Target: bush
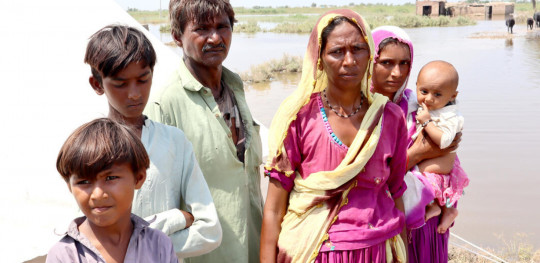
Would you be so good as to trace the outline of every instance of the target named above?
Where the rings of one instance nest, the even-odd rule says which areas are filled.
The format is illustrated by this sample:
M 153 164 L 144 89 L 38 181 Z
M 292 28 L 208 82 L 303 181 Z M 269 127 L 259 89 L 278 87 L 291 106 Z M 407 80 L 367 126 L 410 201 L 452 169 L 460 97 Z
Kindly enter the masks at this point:
M 274 74 L 287 73 L 302 72 L 302 58 L 298 56 L 291 56 L 285 53 L 281 59 L 273 59 L 260 65 L 252 66 L 248 72 L 244 72 L 240 74 L 243 81 L 247 82 L 256 83 L 270 81 L 274 78 Z
M 234 26 L 234 32 L 253 33 L 263 31 L 256 21 L 249 21 L 245 23 L 239 23 Z
M 171 25 L 169 24 L 165 24 L 167 25 L 161 25 L 159 31 L 162 33 L 171 33 Z
M 270 30 L 270 31 L 278 33 L 311 33 L 312 30 L 314 26 L 314 22 L 293 23 L 288 22 L 284 22 L 279 24 L 274 28 Z

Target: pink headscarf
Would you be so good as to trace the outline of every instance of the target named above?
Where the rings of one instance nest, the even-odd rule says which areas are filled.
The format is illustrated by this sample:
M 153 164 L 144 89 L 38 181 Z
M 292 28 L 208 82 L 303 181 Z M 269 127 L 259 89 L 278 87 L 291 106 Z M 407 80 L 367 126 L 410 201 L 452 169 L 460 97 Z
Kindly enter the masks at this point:
M 408 45 L 410 52 L 411 58 L 410 65 L 412 69 L 413 56 L 414 58 L 413 46 L 409 36 L 404 30 L 398 27 L 394 26 L 382 26 L 378 27 L 372 31 L 372 35 L 375 47 L 374 63 L 376 63 L 379 56 L 379 49 L 380 43 L 384 40 L 388 38 L 392 38 L 396 39 L 400 42 Z M 405 114 L 407 114 L 407 104 L 408 96 L 411 91 L 406 89 L 411 70 L 409 74 L 403 85 L 396 93 L 392 101 L 397 104 L 401 107 Z M 402 102 L 402 99 L 405 95 L 406 100 Z M 372 85 L 371 89 L 372 91 L 373 87 Z
M 405 180 L 407 184 L 407 190 L 404 194 L 403 198 L 405 207 L 406 223 L 408 229 L 415 229 L 425 225 L 425 206 L 435 198 L 429 182 L 423 176 L 413 169 L 413 172 L 408 172 L 405 176 Z M 410 147 L 413 142 L 411 138 L 416 131 L 415 123 L 416 95 L 412 90 L 406 88 L 411 70 L 403 85 L 396 93 L 392 101 L 401 107 L 406 120 L 408 131 L 408 143 Z M 408 35 L 400 28 L 393 26 L 383 26 L 377 28 L 372 31 L 372 35 L 375 47 L 374 63 L 376 63 L 379 56 L 379 47 L 381 42 L 388 38 L 392 38 L 396 39 L 400 42 L 408 45 L 411 57 L 411 68 L 413 60 L 413 45 Z

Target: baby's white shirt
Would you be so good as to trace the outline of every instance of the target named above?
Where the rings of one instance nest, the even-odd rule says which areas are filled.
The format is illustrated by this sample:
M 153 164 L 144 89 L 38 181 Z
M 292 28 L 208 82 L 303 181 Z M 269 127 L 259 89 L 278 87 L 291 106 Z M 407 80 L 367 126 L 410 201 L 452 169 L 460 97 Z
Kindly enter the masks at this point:
M 440 147 L 442 149 L 447 148 L 451 144 L 455 137 L 456 133 L 462 131 L 464 123 L 464 117 L 459 113 L 457 104 L 452 104 L 436 110 L 430 110 L 431 119 L 436 126 L 441 130 L 442 130 L 443 134 L 441 138 Z M 414 141 L 423 128 L 419 122 L 416 125 L 417 128 L 415 133 L 412 137 L 413 141 Z M 418 113 L 423 109 L 418 106 Z

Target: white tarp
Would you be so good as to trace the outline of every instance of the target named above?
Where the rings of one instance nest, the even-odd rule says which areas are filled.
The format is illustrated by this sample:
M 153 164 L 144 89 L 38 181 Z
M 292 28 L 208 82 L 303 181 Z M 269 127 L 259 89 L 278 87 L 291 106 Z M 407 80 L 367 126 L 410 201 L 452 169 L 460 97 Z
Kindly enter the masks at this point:
M 45 254 L 60 237 L 53 232 L 64 230 L 69 222 L 79 213 L 74 200 L 55 168 L 56 156 L 63 142 L 76 127 L 96 117 L 106 116 L 108 109 L 106 97 L 95 94 L 87 82 L 90 72 L 89 66 L 83 63 L 85 48 L 89 36 L 105 25 L 116 22 L 143 28 L 117 4 L 111 0 L 32 0 L 16 1 L 0 0 L 0 111 L 3 115 L 0 127 L 0 226 L 2 230 L 0 236 L 0 262 L 20 262 Z M 179 57 L 146 31 L 158 54 L 158 63 L 155 68 L 154 87 L 159 87 L 179 61 Z

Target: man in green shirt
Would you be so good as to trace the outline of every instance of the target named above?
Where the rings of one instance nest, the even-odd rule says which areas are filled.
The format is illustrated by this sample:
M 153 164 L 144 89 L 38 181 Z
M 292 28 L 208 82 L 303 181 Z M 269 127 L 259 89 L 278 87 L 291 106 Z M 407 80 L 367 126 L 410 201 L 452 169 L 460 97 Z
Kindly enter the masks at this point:
M 223 231 L 223 238 L 220 247 L 208 254 L 184 260 L 188 262 L 258 262 L 259 256 L 260 233 L 262 218 L 262 197 L 260 189 L 260 175 L 259 167 L 262 162 L 262 147 L 258 125 L 254 122 L 246 102 L 242 82 L 238 75 L 223 67 L 222 63 L 227 56 L 231 41 L 233 25 L 235 21 L 233 9 L 227 0 L 171 0 L 169 8 L 173 40 L 183 49 L 183 60 L 159 95 L 149 103 L 145 112 L 151 119 L 182 129 L 188 139 L 192 142 L 195 154 L 211 192 Z

